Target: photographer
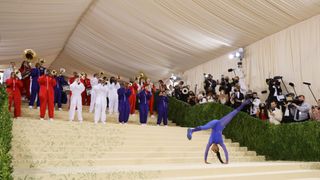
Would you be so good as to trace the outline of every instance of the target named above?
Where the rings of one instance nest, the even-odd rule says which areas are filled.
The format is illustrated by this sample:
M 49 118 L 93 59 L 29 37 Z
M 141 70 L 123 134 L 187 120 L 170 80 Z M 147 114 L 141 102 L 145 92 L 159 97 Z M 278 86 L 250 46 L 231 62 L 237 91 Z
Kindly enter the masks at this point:
M 305 96 L 303 95 L 299 95 L 298 97 L 298 101 L 296 102 L 291 103 L 291 107 L 292 105 L 294 109 L 294 121 L 297 122 L 301 122 L 309 120 L 309 112 L 311 108 L 311 105 L 305 102 Z
M 192 106 L 197 104 L 197 99 L 194 93 L 195 92 L 190 91 L 188 92 L 188 96 L 187 103 L 188 103 Z
M 320 99 L 318 99 L 317 104 L 317 106 L 312 106 L 310 113 L 310 118 L 313 120 L 320 121 Z
M 269 122 L 272 124 L 279 125 L 282 120 L 283 113 L 282 112 L 278 107 L 277 109 L 277 103 L 274 99 L 272 102 L 271 100 L 270 108 L 268 110 Z
M 241 86 L 237 85 L 234 87 L 234 91 L 231 96 L 230 101 L 232 105 L 233 108 L 236 108 L 240 106 L 244 99 L 244 94 L 240 92 L 240 87 Z
M 261 102 L 261 101 L 258 96 L 257 93 L 258 92 L 253 92 L 252 95 L 253 100 L 251 105 L 250 108 L 250 115 L 253 117 L 257 117 L 257 112 L 259 108 L 259 106 Z M 248 91 L 248 95 L 250 92 L 251 91 Z
M 214 77 L 210 74 L 209 73 L 207 78 L 205 73 L 204 75 L 205 76 L 204 87 L 204 88 L 206 92 L 207 95 L 209 92 L 213 92 L 211 93 L 216 94 L 215 87 L 216 89 L 217 82 L 211 78 L 213 78 Z
M 266 79 L 266 83 L 268 84 L 269 93 L 270 92 L 268 97 L 266 101 L 269 104 L 272 102 L 270 101 L 277 100 L 275 101 L 280 102 L 282 99 L 281 100 L 282 94 L 281 84 L 279 80 L 281 77 L 278 76 L 272 79 Z

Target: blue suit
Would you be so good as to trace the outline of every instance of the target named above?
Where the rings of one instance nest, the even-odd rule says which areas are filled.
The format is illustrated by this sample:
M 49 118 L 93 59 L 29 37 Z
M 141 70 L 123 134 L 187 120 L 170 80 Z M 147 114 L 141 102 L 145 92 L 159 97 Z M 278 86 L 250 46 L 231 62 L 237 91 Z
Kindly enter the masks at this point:
M 147 122 L 148 113 L 149 109 L 149 101 L 151 97 L 151 93 L 149 91 L 143 90 L 138 94 L 139 104 L 139 108 L 140 112 L 139 113 L 140 119 L 140 123 L 142 124 L 146 124 Z
M 130 110 L 129 98 L 131 94 L 131 90 L 123 87 L 121 87 L 121 88 L 117 90 L 118 95 L 119 105 L 118 109 L 119 111 L 119 122 L 126 123 L 127 123 L 129 118 Z
M 40 105 L 39 93 L 40 87 L 38 82 L 38 78 L 42 75 L 44 74 L 45 68 L 41 67 L 42 68 L 32 68 L 31 73 L 30 75 L 32 79 L 31 86 L 31 92 L 29 106 L 33 106 L 36 98 L 37 98 L 37 107 L 41 106 Z
M 162 120 L 163 120 L 163 124 L 166 125 L 168 124 L 168 120 L 167 122 L 168 116 L 168 97 L 166 96 L 160 96 L 159 95 L 157 104 L 158 110 L 158 115 L 157 124 L 160 125 Z
M 55 91 L 54 98 L 54 103 L 57 104 L 58 104 L 58 108 L 61 108 L 62 106 L 61 101 L 62 103 L 62 96 L 63 86 L 68 84 L 66 80 L 65 80 L 63 76 L 58 76 L 54 78 L 56 79 L 56 85 L 54 91 Z

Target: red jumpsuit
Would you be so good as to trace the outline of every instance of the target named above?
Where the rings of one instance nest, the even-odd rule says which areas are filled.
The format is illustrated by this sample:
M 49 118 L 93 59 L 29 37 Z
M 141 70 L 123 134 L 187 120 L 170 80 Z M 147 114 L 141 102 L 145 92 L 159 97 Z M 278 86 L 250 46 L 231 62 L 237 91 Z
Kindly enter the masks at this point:
M 149 102 L 150 115 L 153 115 L 154 99 L 154 96 L 156 91 L 156 87 L 153 85 L 152 84 L 151 91 L 151 95 L 152 95 Z
M 30 80 L 31 68 L 32 70 L 31 66 L 27 65 L 23 65 L 25 64 L 23 62 L 19 70 L 21 74 L 22 78 L 23 87 L 22 90 L 22 94 L 24 94 L 27 99 L 30 99 Z
M 56 82 L 55 78 L 53 78 L 47 75 L 41 75 L 38 80 L 40 87 L 39 95 L 40 101 L 40 118 L 44 118 L 46 112 L 46 108 L 48 104 L 49 119 L 50 118 L 54 118 L 54 88 L 56 84 Z
M 14 104 L 14 117 L 20 117 L 21 115 L 21 95 L 20 91 L 23 86 L 22 81 L 17 78 L 12 78 L 12 77 L 6 80 L 7 89 L 6 90 L 8 94 L 9 108 L 10 113 L 11 112 L 11 108 L 13 102 Z
M 81 79 L 81 81 L 84 85 L 85 87 L 85 91 L 83 91 L 81 95 L 82 97 L 82 105 L 84 105 L 89 106 L 90 104 L 91 96 L 87 94 L 87 90 L 91 89 L 91 86 L 90 79 L 86 78 L 85 79 Z
M 138 87 L 137 83 L 133 83 L 133 85 L 129 87 L 131 91 L 131 94 L 129 98 L 130 108 L 130 114 L 134 114 L 135 112 L 136 103 L 136 99 L 137 93 L 136 95 L 138 88 Z

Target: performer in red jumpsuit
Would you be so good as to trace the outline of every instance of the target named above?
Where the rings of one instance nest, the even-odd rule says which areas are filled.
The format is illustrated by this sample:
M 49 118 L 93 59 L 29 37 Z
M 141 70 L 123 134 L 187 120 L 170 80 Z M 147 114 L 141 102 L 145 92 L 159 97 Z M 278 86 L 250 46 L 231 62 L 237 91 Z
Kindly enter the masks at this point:
M 30 98 L 30 80 L 31 70 L 32 68 L 29 62 L 27 61 L 23 61 L 19 70 L 21 74 L 22 78 L 23 88 L 22 87 L 22 92 L 21 94 L 25 95 L 25 98 L 29 100 Z
M 82 97 L 82 105 L 89 106 L 90 104 L 90 102 L 91 96 L 87 94 L 88 90 L 89 90 L 93 87 L 91 87 L 90 79 L 87 78 L 87 74 L 85 72 L 84 75 L 81 79 L 81 81 L 84 85 L 85 87 L 85 91 L 83 91 L 81 95 Z
M 14 118 L 20 117 L 21 115 L 21 95 L 20 91 L 23 86 L 22 82 L 18 78 L 15 73 L 16 72 L 12 72 L 10 78 L 6 80 L 6 84 L 7 86 L 6 90 L 8 94 L 9 108 L 10 113 L 11 111 L 12 102 L 14 105 Z
M 132 83 L 129 87 L 129 88 L 131 92 L 131 94 L 129 98 L 130 108 L 130 114 L 133 114 L 131 115 L 135 114 L 136 103 L 136 99 L 138 87 L 138 85 L 136 81 L 134 82 L 130 82 Z
M 46 110 L 47 105 L 48 107 L 49 117 L 50 121 L 52 121 L 54 117 L 54 88 L 56 84 L 56 80 L 53 77 L 48 70 L 47 70 L 45 74 L 39 77 L 38 82 L 40 86 L 39 99 L 40 97 L 40 118 L 42 121 L 45 116 Z
M 154 106 L 154 96 L 156 91 L 156 87 L 154 85 L 149 78 L 148 80 L 147 78 L 147 82 L 146 84 L 147 88 L 146 89 L 151 93 L 151 97 L 149 103 L 149 109 L 151 118 L 154 118 L 153 108 Z

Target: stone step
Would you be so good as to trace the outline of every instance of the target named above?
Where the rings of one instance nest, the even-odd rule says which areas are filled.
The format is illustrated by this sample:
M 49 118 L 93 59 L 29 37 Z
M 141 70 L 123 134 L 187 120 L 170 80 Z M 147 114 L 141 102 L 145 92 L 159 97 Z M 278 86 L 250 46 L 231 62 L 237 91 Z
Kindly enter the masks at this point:
M 55 167 L 59 166 L 63 167 L 86 166 L 94 166 L 117 165 L 128 165 L 151 164 L 175 163 L 192 163 L 192 162 L 196 163 L 203 162 L 203 157 L 196 156 L 194 157 L 174 157 L 176 158 L 168 157 L 169 158 L 161 157 L 148 157 L 144 158 L 140 157 L 128 158 L 116 158 L 100 159 L 102 158 L 94 159 L 93 158 L 87 159 L 83 159 L 61 160 L 48 159 L 36 160 L 31 159 L 25 160 L 13 160 L 12 162 L 14 167 L 22 168 Z M 265 160 L 261 157 L 258 156 L 254 157 L 233 157 L 229 162 L 256 162 Z M 216 158 L 210 158 L 209 161 L 219 162 Z
M 259 180 L 266 179 L 274 179 L 273 176 L 280 177 L 275 179 L 288 179 L 285 177 L 289 176 L 292 178 L 297 177 L 301 177 L 318 178 L 319 171 L 301 169 L 301 163 L 287 163 L 253 162 L 251 163 L 234 163 L 226 165 L 197 163 L 189 164 L 158 164 L 136 165 L 118 165 L 89 167 L 85 166 L 64 168 L 66 167 L 40 168 L 32 168 L 30 169 L 16 168 L 14 174 L 14 179 L 38 180 L 43 179 L 47 180 L 70 179 L 85 179 L 96 180 L 115 179 L 119 180 L 140 179 L 202 179 L 210 179 L 205 177 L 211 177 L 211 179 L 225 179 L 225 178 L 232 179 L 244 178 L 253 179 L 259 177 Z M 261 175 L 263 172 L 264 176 Z
M 68 152 L 70 153 L 64 152 L 58 152 L 54 153 L 50 152 L 37 152 L 39 153 L 21 152 L 13 154 L 12 154 L 14 158 L 18 159 L 16 160 L 23 159 L 50 159 L 48 158 L 57 159 L 66 159 L 95 158 L 118 157 L 131 157 L 129 158 L 136 157 L 178 157 L 199 156 L 203 156 L 204 152 L 205 151 L 193 151 L 189 152 L 173 151 L 160 152 L 148 151 L 137 151 L 135 152 L 131 151 L 129 152 L 106 152 L 96 153 L 90 152 L 82 153 Z M 253 151 L 229 151 L 229 155 L 230 157 L 245 156 L 256 156 L 256 153 Z

